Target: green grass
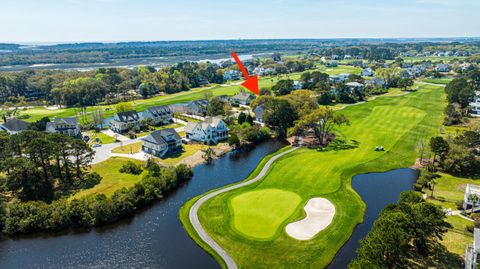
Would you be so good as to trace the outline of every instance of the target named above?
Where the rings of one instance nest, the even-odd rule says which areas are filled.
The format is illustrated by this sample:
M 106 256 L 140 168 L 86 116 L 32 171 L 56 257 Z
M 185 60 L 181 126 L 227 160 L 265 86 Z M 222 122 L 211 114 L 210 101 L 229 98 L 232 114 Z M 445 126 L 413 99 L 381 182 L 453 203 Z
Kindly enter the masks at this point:
M 172 155 L 166 156 L 160 159 L 159 162 L 165 165 L 169 166 L 173 166 L 177 164 L 186 158 L 193 155 L 199 151 L 204 150 L 210 147 L 210 146 L 199 144 L 188 144 L 182 146 L 182 151 L 174 154 Z
M 110 152 L 114 153 L 121 154 L 129 154 L 136 153 L 140 151 L 142 147 L 142 142 L 138 142 L 133 144 L 123 145 L 115 148 Z
M 219 195 L 207 201 L 199 210 L 199 218 L 207 231 L 235 260 L 240 268 L 321 268 L 326 266 L 349 237 L 354 227 L 362 221 L 365 206 L 358 195 L 351 189 L 351 177 L 357 174 L 376 171 L 385 171 L 412 165 L 416 157 L 415 145 L 419 139 L 426 138 L 436 134 L 441 123 L 444 100 L 443 87 L 428 85 L 422 85 L 419 91 L 397 97 L 380 97 L 364 104 L 348 107 L 341 111 L 351 120 L 351 125 L 336 130 L 340 137 L 358 142 L 358 147 L 346 150 L 321 152 L 315 150 L 301 149 L 284 156 L 275 162 L 263 180 L 251 185 Z M 302 201 L 293 214 L 286 218 L 281 213 L 271 212 L 263 212 L 267 214 L 277 214 L 276 218 L 285 220 L 277 226 L 276 233 L 265 241 L 240 233 L 233 224 L 235 220 L 229 201 L 237 196 L 268 189 L 276 189 L 295 193 L 301 197 Z M 335 205 L 337 212 L 331 225 L 309 241 L 297 241 L 285 234 L 284 228 L 287 223 L 298 220 L 304 217 L 303 205 L 312 197 L 323 197 L 329 200 Z M 180 217 L 190 235 L 198 242 L 198 238 L 188 223 L 188 208 L 193 203 L 189 202 L 181 209 Z M 386 152 L 376 152 L 372 149 L 378 145 L 384 145 Z M 206 250 L 219 259 L 207 246 Z M 252 221 L 252 226 L 260 223 Z M 200 246 L 205 247 L 204 243 L 199 242 Z
M 150 130 L 137 133 L 137 137 L 143 137 L 148 135 L 155 130 L 160 130 L 168 128 L 172 128 L 175 129 L 181 127 L 185 126 L 184 125 L 176 123 L 173 123 L 171 124 L 160 126 L 155 127 L 154 130 Z
M 90 136 L 90 143 L 93 144 L 97 143 L 96 138 L 98 138 L 99 139 L 101 144 L 108 144 L 116 142 L 116 139 L 113 137 L 107 135 L 102 132 L 97 132 L 91 131 L 87 134 Z
M 279 228 L 280 224 L 284 222 L 295 210 L 302 200 L 300 196 L 292 192 L 278 189 L 262 189 L 241 194 L 234 197 L 230 200 L 230 203 L 233 214 L 233 224 L 235 229 L 247 236 L 256 239 L 266 239 L 270 238 L 276 234 Z
M 143 166 L 145 164 L 141 161 L 124 158 L 116 157 L 112 157 L 105 161 L 97 164 L 92 165 L 91 170 L 98 173 L 102 178 L 101 182 L 92 188 L 81 191 L 72 196 L 71 199 L 75 198 L 79 198 L 87 195 L 98 194 L 102 193 L 110 197 L 115 191 L 124 187 L 127 188 L 132 187 L 136 182 L 140 181 L 144 174 L 139 175 L 135 175 L 123 173 L 120 173 L 119 170 L 127 161 L 131 161 L 138 164 Z
M 434 191 L 434 197 L 438 200 L 430 200 L 434 203 L 446 208 L 451 208 L 452 210 L 456 210 L 455 202 L 459 200 L 463 200 L 464 196 L 465 188 L 467 184 L 480 184 L 480 180 L 465 178 L 456 177 L 445 173 L 440 173 L 441 177 L 439 178 Z M 431 193 L 427 191 L 427 194 L 430 195 Z
M 449 82 L 453 80 L 454 79 L 448 78 L 440 79 L 440 78 L 438 79 L 424 79 L 423 82 L 435 84 L 445 85 L 449 83 Z
M 447 250 L 453 253 L 460 255 L 465 255 L 465 248 L 467 244 L 472 244 L 473 240 L 473 235 L 465 230 L 466 227 L 474 223 L 458 216 L 448 216 L 447 221 L 454 227 L 448 231 L 441 242 L 441 244 L 445 246 Z

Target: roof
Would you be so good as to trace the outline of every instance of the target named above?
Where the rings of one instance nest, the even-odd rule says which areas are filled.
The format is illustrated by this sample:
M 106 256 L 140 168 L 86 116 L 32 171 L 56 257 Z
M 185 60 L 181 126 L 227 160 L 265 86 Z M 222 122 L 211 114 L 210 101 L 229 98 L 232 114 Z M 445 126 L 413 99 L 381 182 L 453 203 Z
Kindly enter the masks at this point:
M 130 110 L 132 111 L 121 112 L 117 113 L 117 115 L 120 121 L 124 122 L 131 121 L 138 121 L 140 118 L 138 114 L 135 110 Z
M 55 117 L 53 122 L 55 125 L 60 124 L 78 125 L 78 121 L 76 117 L 63 118 L 59 118 Z
M 232 97 L 232 99 L 239 100 L 247 100 L 253 97 L 254 96 L 243 91 L 238 94 Z
M 257 118 L 262 118 L 263 116 L 263 114 L 265 110 L 265 105 L 263 104 L 258 106 L 254 109 L 254 113 Z
M 214 128 L 216 128 L 220 122 L 223 122 L 222 118 L 218 117 L 207 117 L 201 122 L 187 122 L 187 124 L 184 129 L 186 133 L 192 133 L 195 128 L 200 124 L 201 129 L 204 130 L 205 130 L 210 126 Z
M 356 87 L 363 87 L 364 85 L 360 83 L 356 82 L 350 82 L 346 83 L 347 86 Z
M 4 123 L 3 126 L 10 131 L 14 132 L 18 132 L 23 131 L 28 129 L 29 125 L 29 123 L 14 118 Z
M 208 124 L 209 124 L 213 127 L 217 127 L 220 122 L 222 122 L 222 118 L 218 117 L 206 117 L 204 121 L 202 122 Z
M 149 135 L 145 138 L 142 140 L 148 141 L 152 143 L 159 144 L 166 144 L 171 141 L 175 140 L 181 140 L 181 138 L 177 132 L 174 129 L 170 128 L 165 128 L 167 129 L 158 130 L 154 131 Z
M 478 228 L 474 228 L 474 248 L 477 252 L 480 251 L 480 229 Z
M 167 114 L 171 114 L 171 110 L 169 106 L 154 106 L 146 109 L 149 112 L 153 115 L 155 116 L 159 116 Z

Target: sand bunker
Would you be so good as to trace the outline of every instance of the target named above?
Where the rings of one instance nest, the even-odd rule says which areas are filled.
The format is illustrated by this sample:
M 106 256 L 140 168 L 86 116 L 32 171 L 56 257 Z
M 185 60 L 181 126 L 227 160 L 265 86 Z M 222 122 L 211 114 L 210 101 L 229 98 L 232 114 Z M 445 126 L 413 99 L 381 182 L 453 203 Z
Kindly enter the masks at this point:
M 335 214 L 335 207 L 329 200 L 322 198 L 311 198 L 308 202 L 304 208 L 307 215 L 304 219 L 291 223 L 286 226 L 286 231 L 288 235 L 298 240 L 309 240 L 317 234 L 328 226 L 329 226 L 332 221 Z

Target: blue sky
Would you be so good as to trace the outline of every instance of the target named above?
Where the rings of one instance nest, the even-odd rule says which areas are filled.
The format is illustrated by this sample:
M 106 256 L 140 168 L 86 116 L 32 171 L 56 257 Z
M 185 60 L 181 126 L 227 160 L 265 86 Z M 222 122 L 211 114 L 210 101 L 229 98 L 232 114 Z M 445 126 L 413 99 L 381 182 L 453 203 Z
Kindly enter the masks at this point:
M 275 38 L 338 38 L 361 37 L 439 37 L 480 36 L 480 0 L 304 0 L 222 0 L 197 1 L 191 0 L 0 0 L 0 42 L 56 42 L 101 41 L 162 40 Z

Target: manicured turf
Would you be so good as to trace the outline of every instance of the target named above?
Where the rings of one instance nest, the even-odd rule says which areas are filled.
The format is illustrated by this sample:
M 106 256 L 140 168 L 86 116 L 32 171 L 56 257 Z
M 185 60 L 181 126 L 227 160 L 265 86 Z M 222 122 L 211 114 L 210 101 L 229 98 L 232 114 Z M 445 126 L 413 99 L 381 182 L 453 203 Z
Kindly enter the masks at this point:
M 233 197 L 230 202 L 233 214 L 234 224 L 234 228 L 245 235 L 257 239 L 267 239 L 276 234 L 279 228 L 280 224 L 284 222 L 295 210 L 301 201 L 301 197 L 292 192 L 276 189 L 263 189 L 261 190 L 247 192 Z
M 460 255 L 465 255 L 465 249 L 467 244 L 472 244 L 473 240 L 473 234 L 466 232 L 465 228 L 468 226 L 472 226 L 473 222 L 469 221 L 458 216 L 449 216 L 446 220 L 454 227 L 448 231 L 441 242 L 441 244 L 445 246 L 447 250 L 453 253 Z
M 136 153 L 140 151 L 142 147 L 142 142 L 138 142 L 136 143 L 130 144 L 117 147 L 117 148 L 112 149 L 111 153 L 125 154 L 129 154 Z
M 138 164 L 143 166 L 144 163 L 141 161 L 131 159 L 116 157 L 112 157 L 105 161 L 97 164 L 92 165 L 91 170 L 98 173 L 102 178 L 101 182 L 92 188 L 85 190 L 79 192 L 70 198 L 77 198 L 88 195 L 102 193 L 108 196 L 112 195 L 115 191 L 124 187 L 127 188 L 132 186 L 141 179 L 144 175 L 135 175 L 124 173 L 120 173 L 119 170 L 127 161 L 131 161 Z
M 92 131 L 87 134 L 90 136 L 90 143 L 93 144 L 97 143 L 96 138 L 98 138 L 99 139 L 101 144 L 107 144 L 116 142 L 116 139 L 113 137 L 107 135 L 102 132 L 94 132 Z
M 444 85 L 445 85 L 452 81 L 454 79 L 448 78 L 444 78 L 446 79 L 424 79 L 423 81 L 427 83 L 437 84 Z
M 240 268 L 323 268 L 329 263 L 339 249 L 349 237 L 355 225 L 362 221 L 365 206 L 358 195 L 351 189 L 351 176 L 358 174 L 376 171 L 385 171 L 412 165 L 416 157 L 415 146 L 419 139 L 431 137 L 438 134 L 438 128 L 442 122 L 442 114 L 444 103 L 443 87 L 428 85 L 422 85 L 419 90 L 403 96 L 393 97 L 380 97 L 367 103 L 348 107 L 341 111 L 351 120 L 351 125 L 340 128 L 337 132 L 339 137 L 345 139 L 353 148 L 341 150 L 321 151 L 302 149 L 292 152 L 275 162 L 263 180 L 257 183 L 219 195 L 207 201 L 199 210 L 199 218 L 205 229 L 234 259 Z M 286 218 L 277 213 L 276 218 L 285 219 L 277 228 L 277 233 L 267 239 L 259 240 L 241 233 L 234 226 L 235 219 L 228 202 L 236 196 L 267 189 L 277 189 L 295 193 L 301 197 L 302 201 L 293 214 Z M 337 212 L 331 225 L 309 241 L 299 241 L 287 236 L 284 230 L 286 224 L 304 217 L 303 205 L 312 197 L 323 197 L 329 200 L 335 205 Z M 181 211 L 180 216 L 187 230 L 194 239 L 198 240 L 188 222 L 188 212 L 189 202 Z M 374 146 L 385 146 L 386 152 L 374 152 Z M 252 225 L 260 225 L 252 219 Z M 263 212 L 268 214 L 276 212 Z

